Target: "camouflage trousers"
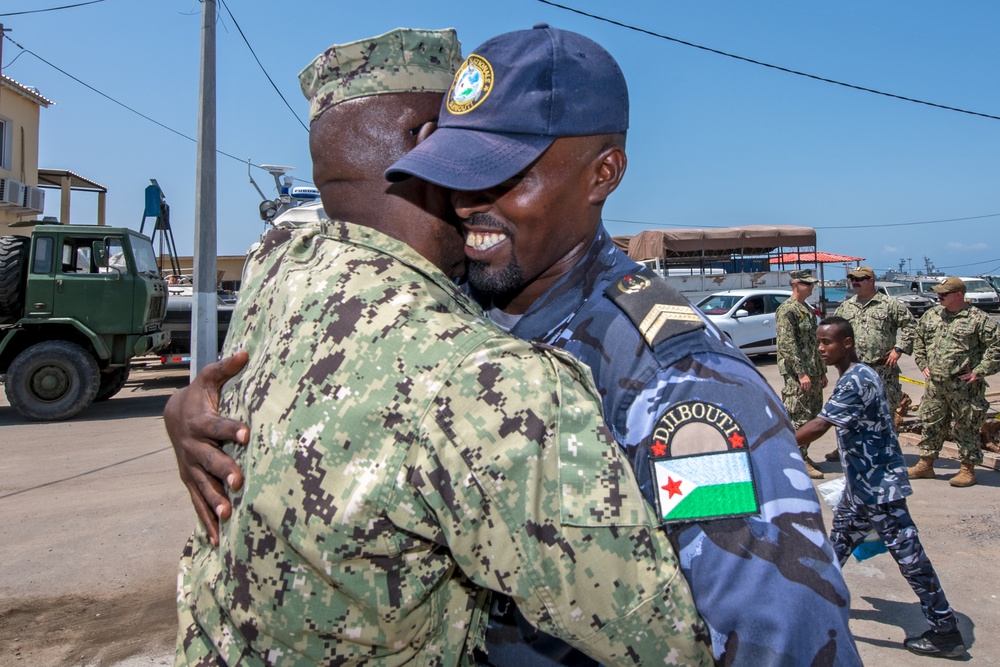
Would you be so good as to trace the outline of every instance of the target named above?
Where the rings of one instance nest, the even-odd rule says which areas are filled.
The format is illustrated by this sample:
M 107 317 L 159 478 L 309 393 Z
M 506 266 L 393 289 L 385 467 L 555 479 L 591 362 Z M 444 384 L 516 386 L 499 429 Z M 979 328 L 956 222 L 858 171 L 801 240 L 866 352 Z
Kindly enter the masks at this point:
M 823 390 L 821 386 L 820 378 L 811 378 L 812 386 L 808 392 L 802 391 L 797 376 L 783 375 L 784 383 L 781 393 L 781 398 L 795 429 L 797 429 L 817 416 L 823 407 Z
M 986 382 L 982 379 L 970 384 L 956 379 L 940 381 L 927 379 L 924 396 L 919 407 L 918 414 L 923 423 L 922 439 L 918 446 L 920 455 L 933 457 L 937 456 L 949 434 L 949 426 L 959 450 L 960 459 L 964 463 L 980 464 L 984 460 L 980 442 L 980 431 L 985 421 L 989 405 L 985 398 Z
M 903 392 L 899 378 L 900 374 L 898 366 L 889 367 L 883 364 L 871 366 L 881 379 L 885 388 L 891 411 L 894 415 L 902 400 Z
M 830 538 L 841 567 L 845 564 L 853 551 L 873 528 L 877 533 L 896 562 L 901 573 L 919 599 L 923 613 L 931 627 L 938 632 L 950 632 L 956 628 L 956 618 L 942 588 L 936 573 L 919 540 L 918 531 L 908 511 L 905 500 L 872 505 L 856 504 L 845 492 L 836 510 Z

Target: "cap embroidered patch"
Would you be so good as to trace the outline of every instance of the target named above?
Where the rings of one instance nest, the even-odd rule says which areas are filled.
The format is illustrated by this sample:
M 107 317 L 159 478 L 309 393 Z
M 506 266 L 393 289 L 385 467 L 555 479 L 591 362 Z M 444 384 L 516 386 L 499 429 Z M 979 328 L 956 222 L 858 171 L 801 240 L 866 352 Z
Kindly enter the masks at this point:
M 491 91 L 494 83 L 494 75 L 492 67 L 486 59 L 474 54 L 470 54 L 456 74 L 447 98 L 447 108 L 450 113 L 458 115 L 468 113 L 484 101 Z
M 656 488 L 657 509 L 663 522 L 693 521 L 755 514 L 760 511 L 753 479 L 747 440 L 744 431 L 729 413 L 718 406 L 698 401 L 689 401 L 671 407 L 662 414 L 657 422 L 650 446 L 650 463 Z M 682 452 L 691 454 L 677 456 Z

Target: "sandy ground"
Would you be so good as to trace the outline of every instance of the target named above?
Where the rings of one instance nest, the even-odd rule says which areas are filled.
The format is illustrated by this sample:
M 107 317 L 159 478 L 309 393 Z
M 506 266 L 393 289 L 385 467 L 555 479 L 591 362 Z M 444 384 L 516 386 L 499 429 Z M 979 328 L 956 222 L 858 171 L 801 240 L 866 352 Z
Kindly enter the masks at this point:
M 176 625 L 174 607 L 175 570 L 180 550 L 195 521 L 162 425 L 162 408 L 170 393 L 187 382 L 187 370 L 137 370 L 119 396 L 91 408 L 69 423 L 26 423 L 0 398 L 0 666 L 41 666 L 134 667 L 171 664 Z M 984 665 L 1000 664 L 1000 603 L 995 564 L 1000 548 L 1000 473 L 981 469 L 978 486 L 958 491 L 945 481 L 958 467 L 955 461 L 943 461 L 938 480 L 917 480 L 908 504 L 971 647 L 966 661 Z M 852 593 L 852 625 L 864 663 L 881 667 L 912 665 L 922 661 L 899 646 L 904 636 L 924 631 L 924 622 L 915 598 L 888 554 L 860 563 L 852 561 L 843 569 Z M 775 388 L 779 380 L 773 356 L 756 358 L 757 366 Z M 818 460 L 836 446 L 832 431 L 812 446 L 811 455 Z M 839 464 L 822 462 L 819 466 L 833 477 L 840 474 Z M 919 378 L 908 356 L 903 363 L 904 376 Z M 918 402 L 923 389 L 907 382 L 903 387 Z M 914 447 L 904 446 L 909 463 L 917 460 Z M 1000 377 L 993 377 L 992 387 L 1000 388 Z

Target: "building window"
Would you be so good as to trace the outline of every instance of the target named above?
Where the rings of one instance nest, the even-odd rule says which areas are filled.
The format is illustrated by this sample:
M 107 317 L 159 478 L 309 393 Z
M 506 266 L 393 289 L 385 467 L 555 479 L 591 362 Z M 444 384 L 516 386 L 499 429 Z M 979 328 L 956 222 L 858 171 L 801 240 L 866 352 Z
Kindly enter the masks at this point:
M 12 148 L 13 140 L 12 136 L 13 126 L 13 122 L 6 118 L 0 116 L 0 169 L 8 170 L 12 169 Z

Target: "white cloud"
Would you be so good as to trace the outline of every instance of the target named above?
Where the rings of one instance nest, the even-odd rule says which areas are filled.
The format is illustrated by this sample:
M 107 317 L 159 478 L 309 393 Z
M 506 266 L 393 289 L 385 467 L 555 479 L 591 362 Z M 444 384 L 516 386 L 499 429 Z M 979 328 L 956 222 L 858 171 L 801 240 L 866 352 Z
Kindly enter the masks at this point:
M 972 244 L 966 244 L 952 241 L 947 243 L 946 247 L 951 250 L 966 251 L 980 251 L 989 249 L 989 244 L 983 242 Z

